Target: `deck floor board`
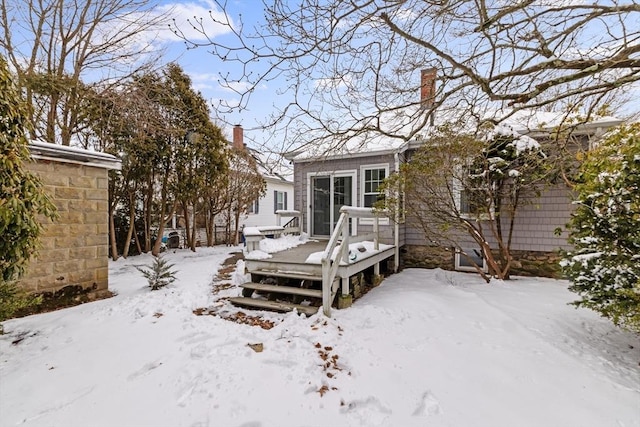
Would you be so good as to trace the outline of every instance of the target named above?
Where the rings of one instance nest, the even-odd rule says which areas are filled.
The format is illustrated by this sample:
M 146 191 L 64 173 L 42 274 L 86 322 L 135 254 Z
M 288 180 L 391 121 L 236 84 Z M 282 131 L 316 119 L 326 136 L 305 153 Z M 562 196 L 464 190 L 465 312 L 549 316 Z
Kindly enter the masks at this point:
M 272 256 L 268 261 L 279 262 L 296 263 L 303 264 L 312 253 L 319 252 L 323 252 L 326 248 L 328 241 L 309 241 L 299 246 L 271 254 Z

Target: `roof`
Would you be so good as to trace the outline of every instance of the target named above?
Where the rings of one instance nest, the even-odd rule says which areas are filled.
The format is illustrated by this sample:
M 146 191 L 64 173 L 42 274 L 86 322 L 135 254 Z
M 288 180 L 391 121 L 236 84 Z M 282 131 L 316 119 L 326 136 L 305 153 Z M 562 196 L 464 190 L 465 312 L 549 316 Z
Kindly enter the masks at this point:
M 45 160 L 49 160 L 95 167 L 99 168 L 121 170 L 121 160 L 110 154 L 92 151 L 79 148 L 60 145 L 37 141 L 33 141 L 28 144 L 32 159 Z
M 293 171 L 288 162 L 283 162 L 282 154 L 275 153 L 263 152 L 247 147 L 248 151 L 255 159 L 260 172 L 265 179 L 270 179 L 287 183 L 293 183 Z
M 434 127 L 430 125 L 425 126 L 417 133 L 410 127 L 416 123 L 406 123 L 398 113 L 387 122 L 387 128 L 383 129 L 384 133 L 377 131 L 363 132 L 346 139 L 346 142 L 333 148 L 330 144 L 310 146 L 284 154 L 286 158 L 294 162 L 303 162 L 344 158 L 345 157 L 365 157 L 389 154 L 400 153 L 407 149 L 422 145 Z M 576 118 L 567 117 L 565 113 L 519 110 L 497 125 L 495 131 L 502 133 L 513 133 L 534 138 L 544 137 L 561 126 L 570 126 L 572 121 L 578 123 Z M 623 120 L 609 116 L 594 117 L 590 122 L 576 124 L 573 130 L 573 134 L 598 134 L 608 128 L 622 124 Z M 477 121 L 473 119 L 465 119 L 466 125 L 469 129 L 477 129 Z M 486 113 L 485 117 L 504 116 L 504 112 Z M 390 135 L 408 135 L 415 134 L 414 138 L 407 140 L 400 136 L 394 137 Z M 437 121 L 438 126 L 448 121 L 441 116 Z M 450 120 L 455 121 L 455 117 Z

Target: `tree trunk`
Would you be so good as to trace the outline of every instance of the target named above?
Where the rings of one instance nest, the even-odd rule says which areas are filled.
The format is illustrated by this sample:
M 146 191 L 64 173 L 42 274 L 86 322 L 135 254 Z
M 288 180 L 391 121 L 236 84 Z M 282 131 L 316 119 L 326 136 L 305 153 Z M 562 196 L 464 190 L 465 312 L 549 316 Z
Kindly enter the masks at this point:
M 192 226 L 191 234 L 191 240 L 192 244 L 191 244 L 190 248 L 194 253 L 196 250 L 196 233 L 195 218 L 195 214 Z
M 132 197 L 130 197 L 130 209 L 129 222 L 129 226 L 125 243 L 123 251 L 123 258 L 127 258 L 131 241 L 135 227 L 135 208 L 133 202 Z
M 214 218 L 210 213 L 206 212 L 205 215 L 205 229 L 207 241 L 207 246 L 211 247 L 213 244 L 214 222 L 213 220 Z
M 181 201 L 180 205 L 181 205 L 183 213 L 185 224 L 185 228 L 186 246 L 190 248 L 192 247 L 192 237 L 190 232 L 191 228 L 191 222 L 188 210 L 188 203 L 185 201 Z
M 113 205 L 109 207 L 109 225 L 110 231 L 109 229 L 111 248 L 111 256 L 114 261 L 118 259 L 118 254 L 116 237 L 115 228 L 114 214 L 115 210 L 115 204 L 111 204 Z
M 150 178 L 147 182 L 147 192 L 146 197 L 143 204 L 144 208 L 144 235 L 145 239 L 144 250 L 145 254 L 151 250 L 151 209 L 153 197 L 153 176 L 150 176 Z
M 166 200 L 163 200 L 161 204 L 160 217 L 160 221 L 159 223 L 157 237 L 152 249 L 152 256 L 158 256 L 160 252 L 162 240 L 162 236 L 164 232 L 166 222 L 171 219 L 171 218 L 175 212 L 177 206 L 177 202 L 173 202 L 171 209 L 167 217 L 166 218 L 164 212 L 167 206 Z
M 234 228 L 234 234 L 233 241 L 235 246 L 239 245 L 239 223 L 240 211 L 236 211 L 234 214 L 234 223 L 235 221 Z

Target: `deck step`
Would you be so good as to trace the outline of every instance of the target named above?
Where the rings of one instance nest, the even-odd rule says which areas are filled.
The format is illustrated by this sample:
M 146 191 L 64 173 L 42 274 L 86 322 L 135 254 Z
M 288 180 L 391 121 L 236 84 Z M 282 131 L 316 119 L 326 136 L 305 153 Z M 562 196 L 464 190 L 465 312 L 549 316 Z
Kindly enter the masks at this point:
M 308 306 L 283 302 L 271 301 L 254 298 L 238 297 L 229 298 L 229 300 L 232 304 L 247 307 L 285 312 L 293 311 L 295 308 L 299 312 L 308 315 L 312 315 L 318 312 L 318 307 Z
M 322 276 L 301 272 L 288 271 L 270 270 L 257 269 L 257 270 L 248 271 L 249 273 L 259 275 L 271 277 L 279 277 L 304 280 L 322 281 Z
M 263 284 L 259 283 L 248 282 L 240 285 L 242 288 L 255 290 L 265 292 L 270 292 L 295 295 L 318 298 L 322 298 L 322 290 L 310 289 L 290 286 L 278 285 Z

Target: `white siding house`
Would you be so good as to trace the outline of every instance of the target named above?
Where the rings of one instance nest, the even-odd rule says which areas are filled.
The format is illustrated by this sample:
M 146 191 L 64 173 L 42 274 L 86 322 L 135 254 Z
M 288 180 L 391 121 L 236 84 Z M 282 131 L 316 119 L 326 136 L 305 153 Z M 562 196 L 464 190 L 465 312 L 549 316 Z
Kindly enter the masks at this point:
M 288 170 L 278 165 L 279 162 L 272 162 L 262 153 L 257 150 L 247 147 L 244 143 L 244 138 L 243 129 L 240 125 L 236 125 L 233 130 L 233 145 L 237 148 L 244 148 L 253 156 L 257 163 L 258 168 L 264 179 L 266 184 L 266 190 L 265 194 L 248 207 L 246 213 L 240 216 L 240 229 L 245 226 L 269 226 L 277 224 L 277 217 L 275 212 L 278 210 L 285 210 L 293 208 L 293 170 Z
M 246 214 L 241 217 L 241 226 L 256 226 L 277 225 L 276 210 L 286 210 L 293 207 L 293 182 L 282 177 L 263 175 L 266 182 L 267 188 L 265 195 L 255 201 Z

